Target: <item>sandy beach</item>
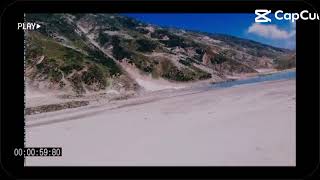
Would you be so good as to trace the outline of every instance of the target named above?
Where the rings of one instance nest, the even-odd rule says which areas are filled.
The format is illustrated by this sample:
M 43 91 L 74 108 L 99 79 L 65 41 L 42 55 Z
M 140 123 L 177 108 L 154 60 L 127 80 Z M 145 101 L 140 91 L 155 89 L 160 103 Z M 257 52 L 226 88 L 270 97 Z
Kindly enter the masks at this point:
M 278 80 L 218 89 L 207 89 L 199 88 L 180 90 L 170 90 L 157 92 L 144 96 L 101 104 L 93 104 L 88 106 L 26 116 L 26 147 L 62 147 L 62 157 L 27 157 L 26 166 L 296 166 L 296 136 L 295 132 L 296 120 L 296 80 Z

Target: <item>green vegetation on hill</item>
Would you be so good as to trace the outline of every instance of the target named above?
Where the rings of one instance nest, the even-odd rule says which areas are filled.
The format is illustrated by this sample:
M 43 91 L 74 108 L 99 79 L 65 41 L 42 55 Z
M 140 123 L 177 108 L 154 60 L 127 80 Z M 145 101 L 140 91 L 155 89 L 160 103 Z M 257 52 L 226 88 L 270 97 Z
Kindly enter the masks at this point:
M 212 64 L 221 64 L 227 61 L 228 59 L 223 53 L 219 53 L 217 54 L 212 58 L 210 60 Z
M 100 45 L 102 46 L 106 44 L 108 42 L 110 42 L 110 36 L 105 33 L 104 33 L 101 31 L 100 31 L 98 40 Z
M 240 50 L 248 53 L 254 56 L 262 57 L 264 56 L 272 58 L 276 57 L 282 53 L 287 52 L 289 51 L 281 48 L 278 48 L 263 44 L 253 41 L 240 38 L 234 36 L 219 34 L 210 34 L 210 33 L 206 35 L 208 35 L 213 38 L 219 40 L 232 47 L 238 50 Z
M 276 64 L 276 68 L 282 70 L 286 69 L 295 68 L 296 66 L 296 55 L 294 54 L 295 55 L 291 55 L 281 56 L 275 59 L 274 62 Z
M 109 75 L 107 70 L 102 66 L 98 64 L 91 64 L 88 68 L 88 70 L 83 73 L 82 77 L 85 84 L 90 85 L 97 84 L 97 85 L 99 89 L 104 89 L 107 85 L 107 81 L 105 77 L 108 77 Z
M 113 47 L 112 49 L 112 53 L 114 57 L 118 60 L 122 60 L 122 59 L 126 58 L 130 59 L 132 54 L 131 52 L 126 49 L 126 48 L 121 46 L 120 44 L 121 42 L 119 37 L 117 36 L 112 36 L 112 38 L 111 43 Z
M 144 39 L 137 39 L 136 42 L 137 43 L 139 47 L 138 46 L 137 51 L 146 52 L 151 52 L 156 49 L 157 45 L 156 43 L 150 40 Z
M 69 81 L 71 84 L 75 92 L 79 93 L 83 93 L 84 89 L 83 85 L 90 89 L 97 90 L 106 88 L 108 79 L 113 75 L 119 75 L 121 72 L 119 68 L 112 59 L 105 57 L 105 55 L 99 51 L 92 49 L 85 54 L 64 46 L 52 40 L 47 38 L 41 34 L 36 32 L 29 32 L 27 39 L 28 44 L 27 49 L 27 54 L 26 58 L 28 63 L 27 66 L 32 68 L 33 65 L 35 74 L 32 78 L 43 77 L 47 78 L 51 83 L 59 83 L 62 89 L 65 85 L 64 81 Z M 37 58 L 44 57 L 41 61 Z
M 177 81 L 185 81 L 202 80 L 206 79 L 211 78 L 211 74 L 204 71 L 194 66 L 191 66 L 191 68 L 184 68 L 178 69 L 173 63 L 168 60 L 165 59 L 160 62 L 160 75 L 165 78 Z

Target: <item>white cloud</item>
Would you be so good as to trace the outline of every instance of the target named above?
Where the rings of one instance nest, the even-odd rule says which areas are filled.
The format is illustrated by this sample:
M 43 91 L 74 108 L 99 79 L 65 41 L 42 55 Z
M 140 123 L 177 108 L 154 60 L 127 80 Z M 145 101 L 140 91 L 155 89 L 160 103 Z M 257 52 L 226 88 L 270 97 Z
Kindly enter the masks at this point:
M 281 30 L 278 26 L 274 25 L 265 25 L 257 23 L 253 23 L 248 29 L 248 33 L 252 33 L 263 37 L 265 38 L 274 39 L 288 39 L 295 36 L 295 30 L 293 30 L 290 32 L 283 30 Z

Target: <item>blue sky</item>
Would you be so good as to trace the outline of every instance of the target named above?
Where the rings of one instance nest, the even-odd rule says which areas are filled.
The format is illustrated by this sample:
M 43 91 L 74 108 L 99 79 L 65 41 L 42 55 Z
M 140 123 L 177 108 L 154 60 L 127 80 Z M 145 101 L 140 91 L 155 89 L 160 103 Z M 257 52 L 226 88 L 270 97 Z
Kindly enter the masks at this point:
M 230 13 L 226 14 L 216 13 L 207 14 L 193 13 L 184 14 L 180 13 L 132 13 L 128 14 L 124 14 L 124 15 L 135 18 L 144 22 L 145 22 L 162 26 L 171 27 L 181 28 L 191 30 L 195 30 L 214 33 L 220 33 L 232 35 L 256 41 L 278 47 L 293 49 L 295 49 L 295 24 L 288 21 L 282 21 L 276 20 L 272 17 L 272 23 L 261 23 L 259 24 L 254 22 L 255 17 L 255 13 L 249 14 L 239 14 L 241 13 L 234 14 Z

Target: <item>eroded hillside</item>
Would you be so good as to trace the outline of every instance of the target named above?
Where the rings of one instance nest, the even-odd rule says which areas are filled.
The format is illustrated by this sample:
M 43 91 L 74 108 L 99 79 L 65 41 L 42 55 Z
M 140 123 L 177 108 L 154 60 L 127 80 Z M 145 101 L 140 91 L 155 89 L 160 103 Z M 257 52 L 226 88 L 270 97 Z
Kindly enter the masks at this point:
M 283 69 L 295 67 L 295 53 L 289 50 L 273 47 L 259 43 L 227 35 L 188 31 L 179 29 L 170 29 L 144 23 L 122 15 L 114 14 L 26 14 L 27 21 L 40 23 L 42 27 L 36 32 L 26 32 L 26 77 L 34 86 L 66 91 L 71 93 L 82 94 L 93 91 L 109 90 L 124 91 L 135 91 L 145 88 L 136 74 L 148 81 L 164 80 L 172 83 L 179 82 L 190 82 L 202 80 L 221 81 L 226 80 L 231 76 L 246 73 L 255 73 L 258 69 L 273 68 Z M 128 69 L 136 71 L 135 75 Z

